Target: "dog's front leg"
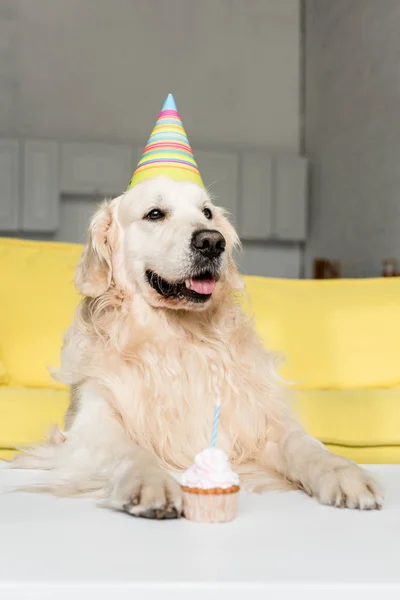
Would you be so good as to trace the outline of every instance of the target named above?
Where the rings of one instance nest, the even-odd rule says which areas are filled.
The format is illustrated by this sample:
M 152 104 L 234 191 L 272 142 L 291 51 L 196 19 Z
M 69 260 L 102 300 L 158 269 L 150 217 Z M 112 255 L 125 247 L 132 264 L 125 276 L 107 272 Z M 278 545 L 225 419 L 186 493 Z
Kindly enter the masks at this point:
M 315 496 L 321 503 L 336 506 L 367 510 L 382 508 L 383 497 L 379 486 L 371 475 L 353 462 L 330 452 L 322 443 L 310 436 L 298 425 L 289 419 L 287 423 L 282 423 L 271 429 L 271 439 L 266 445 L 263 452 L 263 462 L 297 484 L 311 496 Z
M 168 519 L 180 517 L 182 510 L 182 496 L 180 486 L 160 465 L 155 456 L 148 450 L 141 447 L 130 439 L 121 423 L 121 419 L 117 419 L 114 411 L 105 397 L 89 384 L 85 384 L 80 391 L 80 407 L 65 441 L 65 451 L 69 441 L 72 448 L 71 456 L 77 453 L 73 450 L 78 447 L 78 453 L 86 457 L 86 464 L 91 465 L 96 477 L 96 472 L 105 476 L 104 497 L 103 506 L 126 512 L 134 516 L 156 519 Z

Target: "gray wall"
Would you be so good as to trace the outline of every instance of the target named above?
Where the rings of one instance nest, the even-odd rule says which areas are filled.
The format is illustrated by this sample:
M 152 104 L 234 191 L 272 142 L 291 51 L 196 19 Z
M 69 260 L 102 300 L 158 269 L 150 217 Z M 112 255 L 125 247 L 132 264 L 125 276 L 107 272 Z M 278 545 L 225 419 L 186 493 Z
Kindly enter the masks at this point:
M 313 165 L 312 176 L 310 238 L 306 255 L 308 273 L 315 255 L 341 259 L 346 276 L 371 276 L 380 274 L 382 260 L 393 256 L 400 258 L 400 0 L 305 0 L 305 43 L 306 151 Z
M 52 137 L 68 137 L 73 140 L 131 142 L 138 139 L 146 140 L 149 134 L 148 123 L 155 119 L 168 92 L 174 93 L 191 138 L 198 143 L 269 145 L 297 150 L 299 141 L 298 87 L 299 83 L 299 0 L 177 0 L 1 0 L 0 5 L 0 133 Z
M 298 152 L 299 147 L 299 49 L 300 43 L 299 0 L 89 0 L 0 0 L 0 135 L 47 138 L 61 140 L 145 143 L 167 92 L 174 94 L 191 142 L 219 148 L 264 147 Z M 275 245 L 247 244 L 241 262 L 245 271 L 252 273 L 298 276 L 301 253 L 299 245 Z M 80 236 L 80 220 L 92 210 L 94 203 L 90 200 L 63 200 L 61 213 L 64 221 L 58 237 L 74 239 Z

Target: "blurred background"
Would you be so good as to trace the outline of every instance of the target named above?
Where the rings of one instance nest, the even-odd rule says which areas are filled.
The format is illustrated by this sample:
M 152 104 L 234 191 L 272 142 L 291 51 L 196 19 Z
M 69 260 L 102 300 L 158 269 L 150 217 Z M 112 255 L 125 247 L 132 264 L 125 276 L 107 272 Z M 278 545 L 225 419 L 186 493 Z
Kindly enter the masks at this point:
M 397 274 L 396 258 L 400 258 L 400 62 L 400 0 L 0 0 L 0 236 L 83 242 L 91 214 L 102 197 L 120 194 L 126 187 L 168 92 L 173 93 L 204 179 L 218 203 L 228 208 L 243 240 L 244 249 L 239 259 L 242 272 L 283 277 L 358 277 Z

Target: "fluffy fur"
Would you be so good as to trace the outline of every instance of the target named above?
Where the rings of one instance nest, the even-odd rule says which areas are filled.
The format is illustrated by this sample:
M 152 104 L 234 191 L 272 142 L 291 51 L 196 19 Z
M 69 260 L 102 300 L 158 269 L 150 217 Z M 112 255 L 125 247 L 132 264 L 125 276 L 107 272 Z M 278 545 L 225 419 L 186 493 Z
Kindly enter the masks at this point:
M 256 491 L 299 488 L 327 504 L 365 509 L 380 508 L 382 495 L 375 481 L 354 463 L 329 453 L 323 445 L 306 434 L 293 416 L 284 398 L 285 393 L 274 374 L 274 356 L 264 349 L 240 303 L 242 283 L 231 255 L 239 239 L 221 209 L 213 206 L 206 192 L 193 184 L 158 178 L 140 184 L 119 197 L 102 205 L 91 222 L 88 241 L 76 272 L 76 284 L 83 296 L 72 325 L 65 335 L 60 371 L 53 376 L 71 386 L 71 403 L 66 417 L 65 432 L 54 430 L 45 444 L 32 448 L 15 459 L 13 467 L 49 470 L 45 489 L 66 496 L 87 495 L 102 498 L 105 505 L 140 516 L 163 518 L 178 516 L 181 511 L 181 489 L 167 472 L 184 470 L 193 462 L 195 454 L 208 445 L 216 395 L 220 394 L 222 407 L 219 442 L 246 484 Z M 225 252 L 211 264 L 217 283 L 211 298 L 196 304 L 186 297 L 164 297 L 151 286 L 146 274 L 149 270 L 172 284 L 185 281 L 198 271 L 198 258 L 191 245 L 192 234 L 201 228 L 219 231 L 226 240 Z M 154 209 L 161 210 L 163 217 L 153 221 L 148 215 Z M 205 210 L 212 210 L 212 219 Z

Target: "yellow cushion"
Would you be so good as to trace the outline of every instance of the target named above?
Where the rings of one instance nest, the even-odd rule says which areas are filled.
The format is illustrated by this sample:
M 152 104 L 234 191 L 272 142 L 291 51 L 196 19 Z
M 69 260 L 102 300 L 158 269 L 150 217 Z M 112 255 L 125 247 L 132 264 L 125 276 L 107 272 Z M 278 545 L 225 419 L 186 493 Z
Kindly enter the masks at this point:
M 285 377 L 298 383 L 298 387 L 304 389 L 343 389 L 400 387 L 400 278 L 313 281 L 307 280 L 286 280 L 246 277 L 247 289 L 255 316 L 256 326 L 267 347 L 284 353 L 288 360 L 282 372 Z
M 0 460 L 4 460 L 9 461 L 18 453 L 14 450 L 0 449 Z
M 63 427 L 64 416 L 69 402 L 69 392 L 65 390 L 41 389 L 32 389 L 8 387 L 0 387 L 0 448 L 6 450 L 12 450 L 17 447 L 25 447 L 44 439 L 53 423 Z
M 9 377 L 4 363 L 1 359 L 0 361 L 0 385 L 3 384 L 7 384 L 9 381 Z
M 4 365 L 4 369 L 13 384 L 37 387 L 63 387 L 52 380 L 47 370 L 47 366 L 58 366 L 63 334 L 72 321 L 74 310 L 79 300 L 73 284 L 74 271 L 82 250 L 80 245 L 0 239 L 0 265 L 1 281 L 0 306 L 0 357 Z
M 322 390 L 314 391 L 297 391 L 294 395 L 294 408 L 308 432 L 327 444 L 347 446 L 400 446 L 400 388 L 392 389 L 378 389 L 327 391 Z
M 350 459 L 360 464 L 400 464 L 400 445 L 396 446 L 362 447 L 357 447 L 337 446 L 329 444 L 328 443 L 327 448 L 336 454 Z
M 348 389 L 382 387 L 393 387 L 400 384 L 400 370 L 397 358 L 400 353 L 400 278 L 356 280 L 308 281 L 245 277 L 250 300 L 250 310 L 254 311 L 256 326 L 267 347 L 283 353 L 287 358 L 287 363 L 282 372 L 289 380 L 298 382 L 298 387 L 304 389 Z M 35 387 L 62 387 L 50 378 L 46 366 L 58 366 L 63 334 L 71 322 L 79 297 L 73 286 L 74 269 L 82 251 L 81 245 L 0 239 L 0 271 L 2 275 L 2 289 L 10 291 L 0 295 L 0 383 L 5 383 L 7 374 L 12 383 Z

